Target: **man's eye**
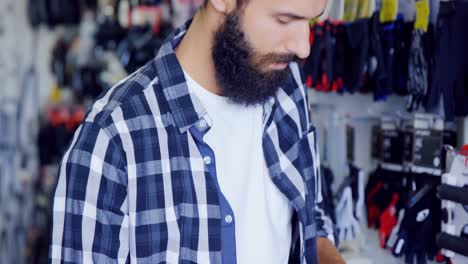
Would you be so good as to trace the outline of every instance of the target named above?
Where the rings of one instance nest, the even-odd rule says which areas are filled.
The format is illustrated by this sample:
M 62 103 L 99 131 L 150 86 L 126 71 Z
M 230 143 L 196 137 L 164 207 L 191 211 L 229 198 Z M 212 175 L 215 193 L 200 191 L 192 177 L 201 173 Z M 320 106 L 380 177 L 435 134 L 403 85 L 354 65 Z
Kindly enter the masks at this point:
M 278 17 L 277 22 L 282 25 L 286 25 L 291 21 L 288 21 L 284 19 L 279 19 Z

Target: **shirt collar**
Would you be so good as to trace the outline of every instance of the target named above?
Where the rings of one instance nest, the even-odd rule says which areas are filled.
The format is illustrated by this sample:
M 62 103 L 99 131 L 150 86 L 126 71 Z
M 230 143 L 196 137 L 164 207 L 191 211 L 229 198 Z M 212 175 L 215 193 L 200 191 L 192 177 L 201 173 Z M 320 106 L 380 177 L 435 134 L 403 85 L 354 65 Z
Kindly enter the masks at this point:
M 159 79 L 159 84 L 161 85 L 163 93 L 168 104 L 176 125 L 179 129 L 180 133 L 184 133 L 188 130 L 198 121 L 204 116 L 206 115 L 206 111 L 197 97 L 189 89 L 181 66 L 175 54 L 175 48 L 179 45 L 192 21 L 190 19 L 181 27 L 172 32 L 164 42 L 159 51 L 155 59 L 155 64 Z

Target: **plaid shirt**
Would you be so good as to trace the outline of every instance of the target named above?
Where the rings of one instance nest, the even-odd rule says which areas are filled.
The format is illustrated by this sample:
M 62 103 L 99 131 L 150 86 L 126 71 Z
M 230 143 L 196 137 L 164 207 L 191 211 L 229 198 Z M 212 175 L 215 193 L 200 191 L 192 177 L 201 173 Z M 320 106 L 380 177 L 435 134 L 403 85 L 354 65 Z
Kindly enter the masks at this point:
M 220 190 L 216 177 L 216 163 L 213 151 L 203 140 L 203 135 L 210 129 L 211 121 L 199 100 L 188 88 L 182 69 L 173 50 L 180 42 L 188 27 L 188 23 L 171 34 L 161 48 L 156 58 L 124 80 L 118 83 L 97 100 L 76 132 L 61 162 L 53 206 L 53 223 L 50 263 L 128 263 L 235 263 L 235 248 L 232 223 L 224 220 L 230 208 Z M 332 239 L 331 223 L 322 210 L 319 177 L 319 162 L 315 131 L 309 119 L 308 105 L 298 63 L 291 63 L 288 83 L 278 90 L 277 95 L 263 105 L 264 111 L 263 151 L 267 167 L 273 182 L 288 199 L 294 208 L 292 241 L 290 263 L 317 263 L 316 236 L 324 236 Z

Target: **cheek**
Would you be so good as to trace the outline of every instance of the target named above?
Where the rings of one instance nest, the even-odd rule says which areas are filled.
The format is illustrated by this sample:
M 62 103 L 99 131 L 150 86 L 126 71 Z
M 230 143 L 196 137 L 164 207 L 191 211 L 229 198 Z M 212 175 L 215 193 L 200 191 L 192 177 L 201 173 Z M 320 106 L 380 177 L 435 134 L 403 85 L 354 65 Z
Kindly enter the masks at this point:
M 258 16 L 251 19 L 246 19 L 244 25 L 243 24 L 245 34 L 247 39 L 256 52 L 263 54 L 276 53 L 282 52 L 284 48 L 283 41 L 285 33 L 277 23 L 270 17 L 264 18 Z

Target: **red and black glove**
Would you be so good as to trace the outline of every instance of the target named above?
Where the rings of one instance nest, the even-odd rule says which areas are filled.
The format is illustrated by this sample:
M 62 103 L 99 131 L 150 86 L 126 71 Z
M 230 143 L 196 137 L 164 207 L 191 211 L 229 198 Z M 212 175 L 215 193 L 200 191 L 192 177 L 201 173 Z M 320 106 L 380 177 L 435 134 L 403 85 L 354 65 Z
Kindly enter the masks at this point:
M 397 223 L 398 222 L 397 215 L 397 204 L 399 200 L 399 195 L 395 192 L 392 197 L 392 199 L 390 203 L 383 213 L 380 215 L 380 219 L 379 236 L 380 245 L 382 248 L 386 248 L 386 245 L 387 241 L 391 234 L 393 229 Z

